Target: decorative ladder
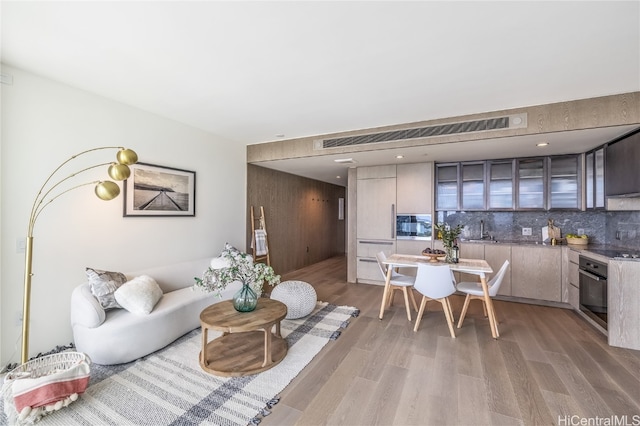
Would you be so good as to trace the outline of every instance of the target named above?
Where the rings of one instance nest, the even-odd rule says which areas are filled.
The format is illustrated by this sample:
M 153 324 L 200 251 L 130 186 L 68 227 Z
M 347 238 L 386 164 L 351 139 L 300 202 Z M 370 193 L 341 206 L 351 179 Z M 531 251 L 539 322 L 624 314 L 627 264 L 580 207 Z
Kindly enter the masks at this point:
M 257 261 L 266 259 L 266 264 L 271 267 L 268 246 L 268 237 L 266 234 L 266 224 L 264 210 L 263 206 L 260 206 L 260 215 L 257 219 L 254 214 L 254 207 L 252 204 L 251 209 L 251 214 L 252 238 L 251 245 L 254 261 Z M 256 242 L 256 229 L 262 229 L 265 233 L 265 245 L 267 253 L 264 255 L 257 255 L 256 252 L 257 247 Z

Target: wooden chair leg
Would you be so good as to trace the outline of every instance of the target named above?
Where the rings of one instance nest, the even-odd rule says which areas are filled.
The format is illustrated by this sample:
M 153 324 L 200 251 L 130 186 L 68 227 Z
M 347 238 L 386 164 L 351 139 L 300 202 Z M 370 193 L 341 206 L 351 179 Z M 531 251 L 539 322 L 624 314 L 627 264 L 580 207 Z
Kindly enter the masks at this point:
M 455 320 L 452 308 L 450 302 L 449 298 L 448 297 L 444 300 L 446 300 L 447 306 L 452 320 L 455 324 Z
M 444 298 L 439 300 L 441 302 L 447 322 L 450 333 L 452 338 L 456 338 L 455 332 L 454 332 L 452 316 L 450 309 L 448 298 Z
M 426 305 L 427 301 L 427 297 L 423 296 L 421 302 L 419 310 L 414 328 L 414 332 L 416 332 L 417 331 L 423 315 Z
M 386 302 L 386 307 L 389 308 L 391 307 L 394 296 L 394 293 L 397 288 L 398 287 L 391 286 L 388 294 L 388 298 Z
M 409 321 L 411 321 L 411 314 L 409 302 L 408 288 L 405 286 L 406 287 L 402 287 L 407 315 Z
M 480 299 L 482 300 L 483 312 L 485 318 L 488 317 L 487 307 L 485 302 L 484 299 Z
M 465 300 L 461 314 L 457 327 L 457 328 L 461 328 L 462 324 L 467 312 L 469 306 L 470 300 L 470 296 L 471 295 L 467 294 Z
M 409 288 L 409 295 L 413 305 L 415 311 L 418 312 L 418 307 L 415 300 L 413 288 Z
M 491 312 L 493 316 L 495 327 L 496 338 L 497 337 L 499 337 L 498 325 L 498 321 L 495 309 L 495 307 L 492 302 L 492 312 Z M 492 301 L 493 303 L 493 300 Z

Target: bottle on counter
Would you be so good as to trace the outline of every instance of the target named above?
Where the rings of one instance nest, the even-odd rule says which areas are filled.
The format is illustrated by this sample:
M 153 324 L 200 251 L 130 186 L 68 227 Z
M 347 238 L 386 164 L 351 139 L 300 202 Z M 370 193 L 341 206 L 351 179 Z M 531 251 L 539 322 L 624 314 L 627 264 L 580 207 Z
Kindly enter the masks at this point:
M 452 248 L 452 259 L 453 263 L 458 263 L 459 261 L 459 248 L 457 244 L 454 244 Z

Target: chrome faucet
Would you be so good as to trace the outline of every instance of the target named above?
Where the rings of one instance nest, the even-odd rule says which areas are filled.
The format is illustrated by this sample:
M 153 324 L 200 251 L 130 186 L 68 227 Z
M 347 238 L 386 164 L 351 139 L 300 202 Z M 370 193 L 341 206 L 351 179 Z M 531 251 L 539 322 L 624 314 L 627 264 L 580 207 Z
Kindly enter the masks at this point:
M 485 239 L 490 238 L 488 232 L 485 232 L 484 225 L 484 220 L 481 220 L 480 223 L 480 239 L 484 240 Z

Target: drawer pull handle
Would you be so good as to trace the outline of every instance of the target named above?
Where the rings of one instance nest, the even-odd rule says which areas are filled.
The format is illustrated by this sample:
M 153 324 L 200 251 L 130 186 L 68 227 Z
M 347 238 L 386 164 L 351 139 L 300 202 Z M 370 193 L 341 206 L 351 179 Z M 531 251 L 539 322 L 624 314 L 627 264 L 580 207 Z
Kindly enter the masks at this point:
M 389 241 L 359 241 L 360 244 L 368 244 L 385 245 L 393 245 L 393 242 Z

